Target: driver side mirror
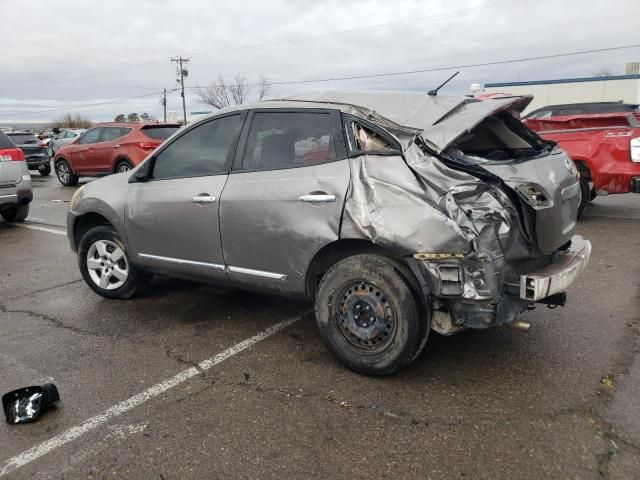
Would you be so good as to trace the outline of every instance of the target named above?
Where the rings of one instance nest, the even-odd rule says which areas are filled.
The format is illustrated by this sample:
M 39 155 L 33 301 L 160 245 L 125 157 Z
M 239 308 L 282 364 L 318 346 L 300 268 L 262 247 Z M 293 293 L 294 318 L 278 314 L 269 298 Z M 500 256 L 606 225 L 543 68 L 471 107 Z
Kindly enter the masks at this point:
M 128 183 L 142 183 L 146 182 L 150 179 L 149 170 L 149 162 L 145 162 L 134 174 L 129 177 Z
M 57 406 L 60 400 L 58 390 L 54 384 L 49 383 L 41 386 L 32 386 L 19 389 L 10 392 L 2 396 L 2 403 L 7 423 L 11 424 L 26 423 L 32 422 L 38 419 L 42 413 L 51 408 Z

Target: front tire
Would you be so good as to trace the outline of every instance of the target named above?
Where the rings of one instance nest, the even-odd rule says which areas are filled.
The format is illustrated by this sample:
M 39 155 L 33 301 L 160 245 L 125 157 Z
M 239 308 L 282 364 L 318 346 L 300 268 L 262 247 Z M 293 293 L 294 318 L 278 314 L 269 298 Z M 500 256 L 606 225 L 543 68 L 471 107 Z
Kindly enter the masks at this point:
M 113 228 L 108 225 L 100 225 L 89 230 L 80 241 L 78 251 L 78 262 L 82 276 L 91 289 L 103 297 L 113 299 L 126 299 L 133 296 L 148 283 L 152 275 L 136 268 L 131 262 L 125 246 Z
M 67 161 L 63 159 L 59 159 L 55 164 L 55 168 L 58 179 L 62 185 L 67 186 L 75 186 L 77 183 L 79 178 L 73 171 L 71 167 Z
M 13 222 L 20 222 L 25 220 L 29 213 L 29 204 L 25 205 L 21 205 L 9 208 L 0 212 L 0 214 L 6 221 Z
M 430 312 L 428 308 L 424 308 L 406 275 L 408 270 L 400 268 L 396 261 L 380 255 L 362 254 L 343 259 L 328 270 L 320 283 L 315 302 L 316 319 L 321 336 L 327 347 L 338 360 L 349 369 L 365 375 L 380 376 L 392 374 L 409 364 L 417 357 L 423 347 L 430 328 Z

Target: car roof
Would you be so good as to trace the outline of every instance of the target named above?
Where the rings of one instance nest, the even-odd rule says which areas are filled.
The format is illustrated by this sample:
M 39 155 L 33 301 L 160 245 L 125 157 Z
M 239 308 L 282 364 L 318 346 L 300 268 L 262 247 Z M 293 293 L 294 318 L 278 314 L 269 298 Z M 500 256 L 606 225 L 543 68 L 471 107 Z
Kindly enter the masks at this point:
M 217 111 L 199 120 L 198 123 L 209 118 L 225 113 L 249 109 L 284 108 L 337 109 L 345 113 L 360 115 L 366 118 L 371 117 L 382 117 L 401 127 L 418 130 L 435 124 L 453 110 L 467 103 L 479 102 L 477 100 L 464 96 L 443 95 L 431 96 L 425 92 L 413 91 L 321 91 L 294 95 L 278 99 L 271 99 L 249 104 L 241 105 Z

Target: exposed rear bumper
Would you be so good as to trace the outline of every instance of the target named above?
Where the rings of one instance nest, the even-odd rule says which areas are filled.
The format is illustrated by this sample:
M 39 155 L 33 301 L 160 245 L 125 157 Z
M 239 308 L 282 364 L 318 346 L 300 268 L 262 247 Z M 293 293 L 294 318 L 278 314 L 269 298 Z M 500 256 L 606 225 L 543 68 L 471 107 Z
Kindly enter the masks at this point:
M 580 236 L 573 236 L 570 247 L 566 250 L 551 263 L 540 270 L 528 273 L 520 276 L 520 298 L 529 301 L 538 301 L 557 293 L 563 292 L 569 287 L 585 268 L 590 257 L 591 251 L 591 243 Z

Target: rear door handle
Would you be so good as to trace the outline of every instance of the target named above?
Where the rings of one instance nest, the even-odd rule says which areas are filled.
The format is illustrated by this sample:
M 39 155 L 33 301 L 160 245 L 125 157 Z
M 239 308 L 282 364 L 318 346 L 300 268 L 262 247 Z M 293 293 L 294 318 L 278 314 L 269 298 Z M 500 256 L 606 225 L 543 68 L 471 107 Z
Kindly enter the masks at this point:
M 113 146 L 111 147 L 113 148 L 118 148 L 122 145 L 115 145 Z
M 198 195 L 200 196 L 196 196 L 192 197 L 192 203 L 203 205 L 201 204 L 208 204 L 213 203 L 217 200 L 214 196 L 204 195 Z
M 299 201 L 310 203 L 330 203 L 336 201 L 336 196 L 332 194 L 309 194 L 307 195 L 303 195 L 299 197 Z

